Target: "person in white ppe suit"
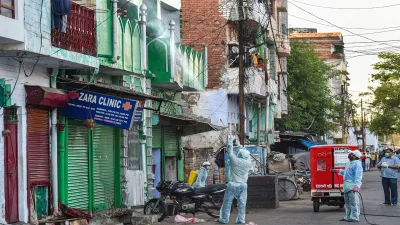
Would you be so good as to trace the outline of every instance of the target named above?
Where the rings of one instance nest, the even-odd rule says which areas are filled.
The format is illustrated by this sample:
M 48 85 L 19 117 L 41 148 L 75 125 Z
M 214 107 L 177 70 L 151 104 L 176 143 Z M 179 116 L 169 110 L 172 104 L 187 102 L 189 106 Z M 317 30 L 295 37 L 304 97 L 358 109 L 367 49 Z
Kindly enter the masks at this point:
M 346 166 L 345 170 L 333 169 L 332 168 L 332 172 L 337 173 L 344 176 L 344 197 L 346 208 L 346 215 L 341 221 L 355 222 L 359 222 L 360 210 L 360 203 L 358 193 L 357 193 L 361 187 L 362 181 L 363 172 L 363 168 L 360 160 L 358 160 L 362 157 L 362 153 L 358 150 L 354 151 L 349 151 L 348 157 L 350 161 Z
M 229 154 L 230 164 L 230 171 L 231 181 L 227 185 L 221 210 L 220 211 L 220 218 L 216 221 L 223 224 L 229 223 L 229 220 L 232 204 L 233 199 L 236 198 L 238 203 L 238 216 L 236 220 L 236 224 L 245 224 L 246 205 L 247 199 L 247 183 L 249 171 L 251 170 L 252 166 L 249 158 L 250 152 L 243 147 L 239 146 L 239 150 L 236 156 L 233 152 L 233 143 L 231 138 L 229 135 L 227 146 L 227 154 Z
M 206 181 L 208 177 L 209 169 L 211 165 L 209 162 L 204 162 L 199 170 L 197 174 L 196 179 L 192 186 L 193 187 L 195 188 L 204 187 L 206 186 Z

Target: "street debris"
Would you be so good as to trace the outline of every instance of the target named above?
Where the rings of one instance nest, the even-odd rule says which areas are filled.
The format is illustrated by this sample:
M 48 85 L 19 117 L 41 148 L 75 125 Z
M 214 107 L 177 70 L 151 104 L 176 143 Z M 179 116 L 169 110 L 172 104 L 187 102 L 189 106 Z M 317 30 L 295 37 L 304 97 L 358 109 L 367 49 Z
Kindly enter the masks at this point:
M 194 223 L 204 223 L 205 221 L 206 220 L 195 218 L 186 218 L 180 215 L 176 215 L 174 220 L 175 220 L 176 223 L 185 223 L 189 222 Z

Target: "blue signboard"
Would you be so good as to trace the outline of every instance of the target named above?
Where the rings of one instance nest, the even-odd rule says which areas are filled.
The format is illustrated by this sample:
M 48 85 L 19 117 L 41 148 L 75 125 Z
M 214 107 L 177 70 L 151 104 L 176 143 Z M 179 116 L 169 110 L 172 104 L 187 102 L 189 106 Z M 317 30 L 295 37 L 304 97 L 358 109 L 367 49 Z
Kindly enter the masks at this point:
M 70 118 L 81 120 L 93 119 L 98 124 L 129 130 L 134 116 L 139 103 L 138 101 L 120 98 L 81 90 L 76 90 L 69 93 L 70 100 L 67 106 L 61 109 L 61 115 Z
M 143 110 L 143 106 L 139 104 L 139 105 L 136 110 L 134 118 L 134 124 L 138 124 L 136 125 L 140 124 L 142 116 Z

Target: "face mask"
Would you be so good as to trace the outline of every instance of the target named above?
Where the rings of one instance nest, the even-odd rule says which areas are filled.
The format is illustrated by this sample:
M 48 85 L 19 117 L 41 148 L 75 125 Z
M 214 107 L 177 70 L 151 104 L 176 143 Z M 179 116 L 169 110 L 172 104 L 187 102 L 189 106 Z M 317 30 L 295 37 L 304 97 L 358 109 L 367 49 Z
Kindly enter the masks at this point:
M 386 158 L 387 157 L 390 157 L 390 153 L 385 153 Z

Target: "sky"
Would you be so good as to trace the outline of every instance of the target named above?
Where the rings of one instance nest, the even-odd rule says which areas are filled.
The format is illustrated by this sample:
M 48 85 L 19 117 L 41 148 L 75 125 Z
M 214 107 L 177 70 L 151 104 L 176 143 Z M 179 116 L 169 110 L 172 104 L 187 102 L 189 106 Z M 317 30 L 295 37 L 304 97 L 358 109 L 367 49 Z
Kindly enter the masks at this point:
M 366 51 L 377 53 L 382 49 L 396 52 L 400 52 L 400 20 L 398 19 L 400 12 L 400 0 L 383 0 L 379 1 L 369 0 L 288 0 L 289 23 L 289 27 L 313 28 L 317 28 L 319 32 L 342 32 L 344 39 L 346 56 L 348 64 L 348 69 L 350 81 L 349 91 L 353 99 L 358 102 L 360 100 L 359 93 L 367 91 L 369 85 L 375 86 L 378 84 L 370 82 L 371 75 L 374 71 L 371 65 L 379 61 L 377 55 L 365 55 Z M 331 9 L 312 6 L 305 4 L 309 4 L 326 7 L 343 8 L 352 8 L 350 9 Z M 390 7 L 371 9 L 353 9 L 358 8 L 383 7 L 381 6 L 390 6 Z M 295 6 L 302 8 L 302 10 Z

